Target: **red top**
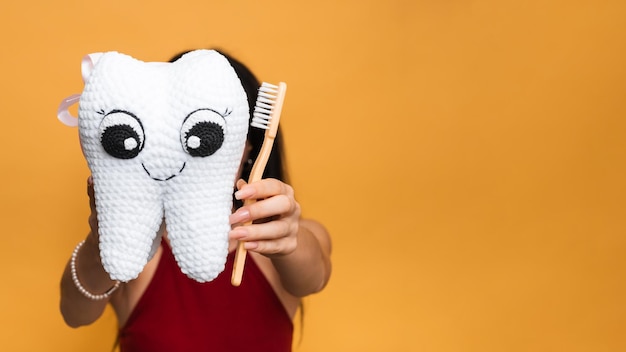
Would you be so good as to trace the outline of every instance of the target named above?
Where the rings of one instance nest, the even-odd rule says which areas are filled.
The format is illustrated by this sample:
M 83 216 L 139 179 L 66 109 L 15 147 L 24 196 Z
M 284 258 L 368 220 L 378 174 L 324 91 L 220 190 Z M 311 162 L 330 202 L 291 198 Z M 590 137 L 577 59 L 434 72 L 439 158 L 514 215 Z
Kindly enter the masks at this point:
M 222 351 L 226 352 L 263 351 L 279 352 L 291 351 L 293 327 L 290 317 L 269 283 L 252 258 L 248 256 L 241 285 L 237 287 L 232 286 L 230 282 L 234 257 L 234 253 L 229 254 L 224 271 L 213 281 L 206 283 L 199 283 L 185 276 L 177 265 L 170 248 L 167 244 L 163 244 L 162 256 L 152 280 L 130 316 L 126 324 L 120 331 L 120 352 L 160 352 L 191 351 L 195 352 Z

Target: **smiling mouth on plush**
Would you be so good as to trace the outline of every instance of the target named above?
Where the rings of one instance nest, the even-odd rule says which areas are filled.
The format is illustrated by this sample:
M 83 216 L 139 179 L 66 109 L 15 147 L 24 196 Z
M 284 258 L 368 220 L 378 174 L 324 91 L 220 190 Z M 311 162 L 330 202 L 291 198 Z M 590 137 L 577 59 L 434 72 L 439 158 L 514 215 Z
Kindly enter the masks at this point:
M 158 178 L 151 175 L 150 171 L 146 168 L 144 164 L 142 162 L 141 164 L 144 170 L 148 175 L 148 176 L 154 180 L 159 181 L 167 181 L 181 174 L 184 169 L 186 165 L 186 163 L 185 161 L 177 174 L 173 174 L 165 178 Z

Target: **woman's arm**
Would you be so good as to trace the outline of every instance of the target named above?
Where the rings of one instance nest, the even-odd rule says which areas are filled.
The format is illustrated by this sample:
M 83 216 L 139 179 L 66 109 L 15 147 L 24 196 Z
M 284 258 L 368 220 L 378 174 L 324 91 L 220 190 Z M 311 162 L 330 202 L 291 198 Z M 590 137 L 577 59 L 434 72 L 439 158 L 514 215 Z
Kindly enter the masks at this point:
M 314 220 L 306 219 L 299 220 L 299 230 L 297 236 L 297 246 L 294 252 L 284 255 L 276 255 L 271 257 L 273 263 L 276 269 L 280 274 L 283 285 L 291 294 L 301 297 L 321 291 L 329 281 L 331 272 L 331 263 L 330 259 L 331 245 L 330 237 L 326 229 L 319 223 Z
M 265 179 L 248 185 L 241 180 L 236 184 L 239 191 L 235 193 L 236 198 L 243 200 L 248 199 L 253 199 L 258 201 L 238 209 L 231 217 L 231 224 L 240 224 L 250 221 L 263 221 L 249 226 L 237 226 L 230 233 L 230 239 L 245 240 L 245 248 L 251 251 L 260 253 L 270 258 L 279 275 L 283 287 L 294 296 L 301 297 L 317 292 L 324 288 L 330 278 L 331 270 L 330 254 L 331 250 L 331 240 L 328 232 L 321 224 L 313 220 L 304 219 L 300 217 L 300 205 L 295 201 L 293 189 L 288 185 L 276 179 Z
M 94 294 L 100 294 L 105 292 L 114 286 L 115 282 L 111 280 L 101 264 L 97 237 L 98 229 L 97 219 L 93 194 L 93 185 L 90 178 L 88 181 L 88 194 L 90 199 L 91 213 L 89 220 L 91 231 L 77 254 L 76 263 L 76 269 L 78 278 L 82 286 L 88 291 Z M 71 271 L 71 260 L 69 260 L 66 266 L 61 279 L 61 294 L 60 309 L 66 324 L 72 327 L 77 327 L 90 324 L 100 317 L 111 297 L 101 300 L 93 300 L 83 295 L 77 288 L 73 281 Z

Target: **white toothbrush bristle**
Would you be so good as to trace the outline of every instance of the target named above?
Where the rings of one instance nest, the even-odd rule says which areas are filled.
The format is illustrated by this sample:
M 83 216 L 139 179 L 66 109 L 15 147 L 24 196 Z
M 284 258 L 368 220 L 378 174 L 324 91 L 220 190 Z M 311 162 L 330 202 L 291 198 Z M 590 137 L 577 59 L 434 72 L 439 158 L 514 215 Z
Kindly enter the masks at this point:
M 262 129 L 269 129 L 270 125 L 271 115 L 274 106 L 278 91 L 278 86 L 263 82 L 258 91 L 258 95 L 253 114 L 253 119 L 250 125 Z
M 251 123 L 251 126 L 263 129 L 269 129 L 269 120 L 267 120 L 263 118 L 254 117 Z
M 266 82 L 263 82 L 260 88 L 260 89 L 265 90 L 271 90 L 275 92 L 277 92 L 279 87 L 276 85 L 271 84 Z
M 263 82 L 258 90 L 258 95 L 254 109 L 251 125 L 258 128 L 269 130 L 270 128 L 272 115 L 275 109 L 279 94 L 280 89 L 278 85 L 274 85 L 266 82 Z

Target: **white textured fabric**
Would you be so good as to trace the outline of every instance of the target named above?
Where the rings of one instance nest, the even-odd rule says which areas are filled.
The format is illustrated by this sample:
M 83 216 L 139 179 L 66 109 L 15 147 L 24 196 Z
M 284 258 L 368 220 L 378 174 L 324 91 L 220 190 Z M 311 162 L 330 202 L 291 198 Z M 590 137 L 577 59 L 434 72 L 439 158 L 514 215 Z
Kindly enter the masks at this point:
M 173 252 L 183 273 L 199 282 L 211 281 L 223 270 L 228 248 L 229 215 L 231 211 L 234 182 L 245 145 L 249 113 L 246 95 L 238 77 L 224 56 L 212 50 L 199 50 L 188 53 L 174 63 L 158 63 L 144 62 L 116 52 L 92 54 L 83 66 L 85 85 L 79 104 L 78 122 L 81 145 L 93 177 L 98 218 L 102 264 L 112 279 L 126 282 L 137 277 L 154 253 L 160 242 L 156 235 L 164 217 Z

